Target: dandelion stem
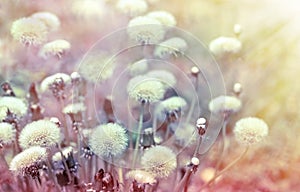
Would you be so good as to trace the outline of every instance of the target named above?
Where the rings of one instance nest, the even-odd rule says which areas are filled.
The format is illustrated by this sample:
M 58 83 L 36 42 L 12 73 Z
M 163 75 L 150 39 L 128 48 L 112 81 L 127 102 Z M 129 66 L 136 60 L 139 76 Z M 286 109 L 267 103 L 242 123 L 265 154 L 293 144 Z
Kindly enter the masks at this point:
M 66 162 L 66 159 L 63 154 L 60 144 L 58 144 L 58 148 L 61 155 L 63 164 L 66 170 L 66 171 L 68 178 L 70 184 L 72 181 L 71 173 L 68 166 Z
M 200 146 L 202 142 L 202 136 L 198 136 L 197 139 L 196 147 L 193 155 L 195 158 L 199 153 Z
M 222 135 L 223 143 L 221 151 L 221 155 L 218 159 L 218 161 L 216 165 L 216 171 L 217 173 L 221 165 L 221 163 L 226 154 L 228 147 L 228 143 L 229 145 L 227 138 L 226 132 L 227 130 L 228 118 L 226 118 L 223 124 L 222 131 Z
M 136 162 L 138 151 L 140 140 L 140 136 L 142 128 L 143 123 L 144 107 L 145 104 L 143 102 L 141 103 L 140 114 L 138 128 L 137 132 L 137 136 L 135 144 L 133 159 L 132 164 L 132 168 L 134 168 L 136 164 Z
M 68 129 L 67 124 L 66 117 L 64 113 L 62 113 L 62 118 L 64 130 L 64 135 L 66 139 L 66 140 L 67 143 L 65 144 L 69 145 L 70 143 L 70 138 Z M 61 107 L 60 110 L 62 112 L 64 108 L 64 102 L 63 98 L 59 98 L 60 106 Z
M 243 152 L 244 153 L 239 154 L 241 155 L 239 156 L 233 161 L 229 164 L 223 169 L 219 172 L 211 179 L 206 184 L 201 187 L 199 191 L 203 190 L 205 188 L 214 182 L 217 178 L 223 174 L 232 167 L 239 161 L 244 157 L 247 152 L 249 148 L 248 145 Z

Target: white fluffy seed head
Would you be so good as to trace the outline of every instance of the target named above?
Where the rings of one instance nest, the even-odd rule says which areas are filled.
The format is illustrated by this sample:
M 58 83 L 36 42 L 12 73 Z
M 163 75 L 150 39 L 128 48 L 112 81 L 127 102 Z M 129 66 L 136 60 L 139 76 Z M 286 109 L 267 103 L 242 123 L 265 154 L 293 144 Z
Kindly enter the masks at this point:
M 38 12 L 33 14 L 32 13 L 31 17 L 39 20 L 44 23 L 47 28 L 48 31 L 54 31 L 58 30 L 58 29 L 60 26 L 60 21 L 58 17 L 54 14 L 49 12 Z
M 242 102 L 237 98 L 232 96 L 226 96 L 222 95 L 222 96 L 217 97 L 213 99 L 209 102 L 209 109 L 212 113 L 216 114 L 223 113 L 234 113 L 239 111 L 242 106 Z
M 134 76 L 139 75 L 145 73 L 148 69 L 148 63 L 146 59 L 142 59 L 142 60 L 137 61 L 129 65 L 128 69 L 131 76 Z
M 32 146 L 50 147 L 54 146 L 58 143 L 60 142 L 60 130 L 58 126 L 54 123 L 49 120 L 39 120 L 30 123 L 26 125 L 23 129 L 20 134 L 19 139 L 20 146 L 24 149 L 28 148 Z
M 103 0 L 73 0 L 72 2 L 71 9 L 72 13 L 73 13 L 78 17 L 82 18 L 83 19 L 100 19 L 103 17 L 104 13 L 104 4 Z
M 165 112 L 180 111 L 184 110 L 187 106 L 187 103 L 185 99 L 181 97 L 177 96 L 172 96 L 174 97 L 171 97 L 165 100 L 160 103 Z
M 142 14 L 146 12 L 148 8 L 148 7 L 147 3 L 143 0 L 119 0 L 116 6 L 119 11 L 128 15 L 132 17 L 134 17 Z
M 246 117 L 248 118 L 239 119 L 241 120 L 237 121 L 233 130 L 236 140 L 241 144 L 249 146 L 260 142 L 268 135 L 268 125 L 261 119 L 254 117 Z
M 12 143 L 15 139 L 15 135 L 16 131 L 13 125 L 9 124 L 10 123 L 1 122 L 0 125 L 0 145 L 8 145 Z
M 65 107 L 64 106 L 63 113 L 68 114 L 76 114 L 82 112 L 84 112 L 86 109 L 86 105 L 85 107 L 84 103 L 72 103 L 70 104 Z
M 175 26 L 177 22 L 176 21 L 175 17 L 170 13 L 166 11 L 154 11 L 147 14 L 147 16 L 151 18 L 153 18 L 161 22 L 161 24 L 171 26 Z
M 41 21 L 38 19 L 33 18 L 29 17 L 30 18 L 21 18 L 13 22 L 11 28 L 10 32 L 14 39 L 20 42 L 25 45 L 39 45 L 43 43 L 47 40 L 47 36 L 48 32 L 46 25 Z
M 176 143 L 180 146 L 184 147 L 191 144 L 195 143 L 195 142 L 197 138 L 197 134 L 195 133 L 196 129 L 195 126 L 188 123 L 184 123 L 182 124 L 173 131 L 175 131 L 174 136 L 175 134 Z
M 7 109 L 8 109 L 13 113 L 19 116 L 24 116 L 27 112 L 27 106 L 25 102 L 22 99 L 14 97 L 6 96 L 0 98 L 0 106 L 3 116 L 5 113 L 4 119 L 6 116 Z
M 164 70 L 152 70 L 145 74 L 145 76 L 146 76 L 156 79 L 161 82 L 162 82 L 164 86 L 166 89 L 172 87 L 174 87 L 176 85 L 177 81 L 175 77 L 171 72 Z
M 115 59 L 111 57 L 111 55 L 105 52 L 97 52 L 99 53 L 87 55 L 85 59 L 80 63 L 78 72 L 87 80 L 94 83 L 104 81 L 110 78 L 113 74 L 117 64 Z
M 91 148 L 91 149 L 95 154 L 104 158 L 108 158 L 111 156 L 116 156 L 120 155 L 124 152 L 127 147 L 128 139 L 125 128 L 124 129 L 121 125 L 114 123 L 107 123 L 109 124 L 104 124 L 97 127 L 95 129 L 91 135 L 89 140 L 89 144 Z
M 145 184 L 152 184 L 156 183 L 156 180 L 154 176 L 150 173 L 146 171 L 140 170 L 133 170 L 129 171 L 126 175 L 126 178 L 130 180 L 134 180 L 138 182 L 138 183 Z
M 61 58 L 64 53 L 70 50 L 71 46 L 71 44 L 67 41 L 62 39 L 58 39 L 44 44 L 39 53 L 39 56 L 45 59 L 46 59 L 50 56 L 55 56 L 59 58 Z
M 231 54 L 229 53 L 235 54 L 239 52 L 242 48 L 242 44 L 238 39 L 231 37 L 218 37 L 210 42 L 209 47 L 210 51 L 215 55 L 217 56 L 221 56 L 225 54 Z
M 144 76 L 136 76 L 130 80 L 127 86 L 127 91 L 129 95 L 129 97 L 139 102 L 155 102 L 160 100 L 163 98 L 165 91 L 164 85 L 159 81 L 155 79 Z
M 130 38 L 131 39 L 137 41 L 138 43 L 145 44 L 152 44 L 160 42 L 164 37 L 165 33 L 165 30 L 159 21 L 155 19 L 145 16 L 139 16 L 130 20 L 127 27 L 127 32 Z
M 159 43 L 161 44 L 157 45 L 154 51 L 154 55 L 157 57 L 162 58 L 166 58 L 172 55 L 176 56 L 177 58 L 178 54 L 182 54 L 186 51 L 188 47 L 187 42 L 183 39 L 178 37 L 174 37 Z
M 54 83 L 56 79 L 61 78 L 62 78 L 65 84 L 67 84 L 71 82 L 71 78 L 68 74 L 62 73 L 56 73 L 56 74 L 46 77 L 41 83 L 40 87 L 42 92 L 44 92 L 48 90 L 49 90 L 49 86 Z
M 38 163 L 46 160 L 47 156 L 47 154 L 46 149 L 41 147 L 35 146 L 36 147 L 31 147 L 23 151 L 15 156 L 12 160 L 10 164 L 10 168 L 9 169 L 18 175 L 25 175 L 25 169 L 36 163 Z
M 146 151 L 145 152 L 141 159 L 141 163 L 144 169 L 152 174 L 157 178 L 165 178 L 169 176 L 176 168 L 177 164 L 176 160 L 176 156 L 174 152 L 172 150 L 167 147 L 163 146 L 155 146 Z

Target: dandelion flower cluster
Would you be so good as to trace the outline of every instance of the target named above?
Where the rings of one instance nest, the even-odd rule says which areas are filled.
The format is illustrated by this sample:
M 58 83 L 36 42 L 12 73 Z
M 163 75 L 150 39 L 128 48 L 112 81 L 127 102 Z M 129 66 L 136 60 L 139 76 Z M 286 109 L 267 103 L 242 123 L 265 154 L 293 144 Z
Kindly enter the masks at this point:
M 233 130 L 236 140 L 241 144 L 249 146 L 260 142 L 265 137 L 268 135 L 268 125 L 261 119 L 254 117 L 246 117 L 248 118 L 239 119 L 241 120 L 237 121 Z
M 71 81 L 71 77 L 67 74 L 63 73 L 56 73 L 56 74 L 46 77 L 41 83 L 40 87 L 42 92 L 44 92 L 48 90 L 49 90 L 49 86 L 55 82 L 55 80 L 60 78 L 63 79 L 64 83 L 69 83 Z
M 232 96 L 222 96 L 224 95 L 217 97 L 213 99 L 209 102 L 209 109 L 212 113 L 217 114 L 221 113 L 225 113 L 229 112 L 230 113 L 234 113 L 240 110 L 240 109 L 242 105 L 241 101 L 237 98 Z
M 147 11 L 148 7 L 147 3 L 143 0 L 119 0 L 116 6 L 117 6 L 117 9 L 121 12 L 127 14 L 132 17 L 134 17 L 142 14 Z
M 161 24 L 171 26 L 173 27 L 174 26 L 177 24 L 175 17 L 170 13 L 166 11 L 154 11 L 147 14 L 147 16 L 151 18 L 153 18 L 161 22 Z
M 130 38 L 130 39 L 135 40 L 140 43 L 143 44 L 148 44 L 157 43 L 163 39 L 165 35 L 165 30 L 159 21 L 155 19 L 145 16 L 139 16 L 130 20 L 127 27 L 127 32 Z
M 15 139 L 15 135 L 16 131 L 13 125 L 9 124 L 10 123 L 1 122 L 0 125 L 0 146 L 3 145 L 8 145 L 12 143 Z
M 82 112 L 86 110 L 86 105 L 85 107 L 84 103 L 72 103 L 70 104 L 65 107 L 64 106 L 63 113 L 68 114 L 72 113 L 75 114 Z
M 104 52 L 100 52 L 96 54 L 91 54 L 89 55 L 80 63 L 78 72 L 87 80 L 94 83 L 99 81 L 103 81 L 109 79 L 112 75 L 114 71 L 116 66 L 116 62 L 108 53 Z
M 70 50 L 71 46 L 71 45 L 68 41 L 61 39 L 57 40 L 55 40 L 48 43 L 44 44 L 39 53 L 40 56 L 45 59 L 49 57 L 50 56 L 58 56 L 56 57 L 61 58 L 63 54 L 69 50 Z
M 108 158 L 111 156 L 117 156 L 123 153 L 127 147 L 128 139 L 125 128 L 124 128 L 118 124 L 114 123 L 107 123 L 109 124 L 104 124 L 97 127 L 95 129 L 91 135 L 89 140 L 89 144 L 91 148 L 92 151 L 97 155 L 103 157 Z
M 58 17 L 54 14 L 49 12 L 39 12 L 32 14 L 31 17 L 39 20 L 44 23 L 47 28 L 48 31 L 55 31 L 59 29 L 60 25 L 60 21 Z
M 150 173 L 146 171 L 140 170 L 133 170 L 129 171 L 126 175 L 127 180 L 128 179 L 137 181 L 138 183 L 145 184 L 152 184 L 156 183 L 155 177 Z
M 19 116 L 24 116 L 27 112 L 27 106 L 23 100 L 19 98 L 7 96 L 5 96 L 0 98 L 0 105 L 1 111 L 3 110 L 2 114 L 3 113 L 4 115 L 4 111 L 7 112 L 7 109 L 11 110 L 9 111 Z M 6 107 L 6 111 L 5 109 Z
M 178 37 L 174 37 L 162 42 L 162 43 L 156 46 L 154 53 L 155 56 L 161 58 L 165 58 L 170 56 L 173 55 L 176 57 L 178 54 L 182 54 L 186 51 L 188 47 L 187 42 L 183 39 Z
M 48 32 L 46 25 L 41 21 L 38 19 L 29 17 L 27 18 L 21 18 L 13 22 L 11 28 L 11 34 L 15 40 L 16 40 L 26 45 L 39 45 L 43 43 L 47 40 L 47 36 Z
M 26 125 L 22 131 L 21 131 L 19 139 L 20 146 L 24 149 L 28 148 L 32 146 L 50 147 L 54 146 L 58 143 L 60 142 L 60 130 L 58 126 L 54 123 L 49 120 L 39 120 L 30 123 Z
M 215 39 L 210 42 L 209 47 L 210 50 L 214 55 L 221 56 L 225 54 L 230 53 L 236 54 L 237 53 L 241 50 L 242 46 L 242 44 L 238 39 L 231 37 L 223 37 L 223 36 Z
M 171 72 L 164 70 L 152 70 L 145 74 L 146 76 L 156 79 L 161 82 L 162 82 L 165 88 L 168 89 L 166 88 L 174 87 L 176 85 L 177 81 L 175 77 Z
M 159 81 L 155 79 L 144 76 L 136 76 L 130 80 L 127 86 L 127 91 L 129 95 L 129 97 L 137 101 L 142 102 L 155 102 L 160 100 L 163 98 L 165 91 L 164 85 Z
M 27 149 L 15 156 L 12 160 L 10 164 L 10 170 L 17 174 L 17 175 L 21 175 L 26 176 L 26 169 L 34 165 L 46 160 L 47 156 L 47 154 L 46 149 L 41 147 L 35 146 L 36 147 L 31 147 Z
M 128 67 L 130 75 L 133 76 L 139 75 L 145 73 L 148 69 L 148 63 L 146 59 L 142 59 L 142 60 L 137 61 L 129 65 L 129 67 Z
M 141 159 L 141 163 L 144 169 L 152 174 L 157 178 L 165 178 L 169 176 L 176 168 L 177 164 L 176 160 L 176 156 L 174 152 L 170 149 L 168 147 L 162 146 L 155 146 L 146 151 L 145 152 Z

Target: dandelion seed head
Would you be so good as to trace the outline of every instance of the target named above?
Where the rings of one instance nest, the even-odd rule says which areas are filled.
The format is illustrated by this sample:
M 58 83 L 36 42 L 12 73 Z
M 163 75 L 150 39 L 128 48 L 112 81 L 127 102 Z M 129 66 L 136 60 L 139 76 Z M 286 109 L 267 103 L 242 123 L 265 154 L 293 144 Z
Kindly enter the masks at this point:
M 100 81 L 101 82 L 108 79 L 112 76 L 117 64 L 116 63 L 115 59 L 111 57 L 108 53 L 102 52 L 100 52 L 100 53 L 88 55 L 80 64 L 79 69 L 79 73 L 87 80 L 91 82 L 95 83 Z
M 161 22 L 161 24 L 171 26 L 175 26 L 177 23 L 175 17 L 170 13 L 166 11 L 154 11 L 147 14 L 148 17 L 153 18 Z
M 60 25 L 60 21 L 58 17 L 54 14 L 49 12 L 39 12 L 32 14 L 31 17 L 39 20 L 44 23 L 47 28 L 48 31 L 55 31 L 59 29 Z
M 68 41 L 61 39 L 57 40 L 55 40 L 51 42 L 44 44 L 39 53 L 39 57 L 40 56 L 45 59 L 46 59 L 50 56 L 56 56 L 60 58 L 61 58 L 63 54 L 69 50 L 70 50 L 71 46 L 71 45 Z
M 156 180 L 154 176 L 150 173 L 146 171 L 140 170 L 133 170 L 129 171 L 126 175 L 126 178 L 131 180 L 135 180 L 139 183 L 144 184 L 152 184 L 156 183 Z
M 146 59 L 142 59 L 142 60 L 137 61 L 129 65 L 129 67 L 128 67 L 130 75 L 133 76 L 139 75 L 145 73 L 148 69 L 148 63 Z
M 176 57 L 178 54 L 182 54 L 186 51 L 188 47 L 187 42 L 183 39 L 178 37 L 174 37 L 162 42 L 158 45 L 156 47 L 154 51 L 154 55 L 157 57 L 161 58 L 165 58 L 170 56 L 173 55 Z
M 58 143 L 60 142 L 60 130 L 58 126 L 54 123 L 49 120 L 37 120 L 39 121 L 34 121 L 26 125 L 22 130 L 20 134 L 19 139 L 20 146 L 24 149 L 28 148 L 32 146 L 50 147 L 54 146 Z
M 232 37 L 225 37 L 221 36 L 223 37 L 219 37 L 211 41 L 209 45 L 209 48 L 212 53 L 217 56 L 221 56 L 225 54 L 231 53 L 235 54 L 239 52 L 240 51 L 242 47 L 242 43 L 237 39 Z
M 197 138 L 197 134 L 195 134 L 195 130 L 196 130 L 195 126 L 192 125 L 188 123 L 184 123 L 182 124 L 173 131 L 175 131 L 174 136 L 175 134 L 176 143 L 180 146 L 184 147 L 191 144 L 195 143 L 195 142 Z
M 165 91 L 164 85 L 159 81 L 145 76 L 136 76 L 130 80 L 127 86 L 127 91 L 129 95 L 129 97 L 137 101 L 142 102 L 155 102 L 160 100 L 163 98 Z
M 159 21 L 155 19 L 145 16 L 139 16 L 130 20 L 127 27 L 127 32 L 130 38 L 130 39 L 135 40 L 140 43 L 142 44 L 157 43 L 163 39 L 165 34 L 165 30 Z
M 47 154 L 46 149 L 41 147 L 35 146 L 36 147 L 31 147 L 23 151 L 15 156 L 12 160 L 10 164 L 10 168 L 9 169 L 18 175 L 22 175 L 25 176 L 25 170 L 32 165 L 46 160 L 47 156 Z
M 40 87 L 42 92 L 44 92 L 48 90 L 49 90 L 49 86 L 55 82 L 55 80 L 60 78 L 63 79 L 63 80 L 65 84 L 70 83 L 71 79 L 71 78 L 68 74 L 62 73 L 56 73 L 56 74 L 46 77 L 41 83 Z
M 165 100 L 160 103 L 165 112 L 179 111 L 183 110 L 187 107 L 187 103 L 185 99 L 181 97 L 177 96 L 172 96 L 174 97 L 171 97 Z
M 141 163 L 144 169 L 152 174 L 157 178 L 165 178 L 169 176 L 176 168 L 177 164 L 176 160 L 176 156 L 174 152 L 170 149 L 168 147 L 162 146 L 155 146 L 146 151 L 145 152 L 141 159 Z
M 15 135 L 16 131 L 13 125 L 9 124 L 10 123 L 1 122 L 0 125 L 0 145 L 8 145 L 12 143 L 15 139 Z
M 161 82 L 162 82 L 164 86 L 166 89 L 172 87 L 174 87 L 176 85 L 177 81 L 175 77 L 171 72 L 164 70 L 152 70 L 145 74 L 145 76 L 146 76 L 156 79 Z
M 147 3 L 143 0 L 119 0 L 116 6 L 119 11 L 128 15 L 132 17 L 134 17 L 142 14 L 146 12 L 148 8 L 148 7 Z
M 86 105 L 85 107 L 84 103 L 80 102 L 82 103 L 72 103 L 68 105 L 65 108 L 64 106 L 63 113 L 68 114 L 72 113 L 75 114 L 82 112 L 84 112 L 86 109 Z
M 18 116 L 24 116 L 27 112 L 27 106 L 25 102 L 22 99 L 14 97 L 6 96 L 0 98 L 0 107 L 2 112 L 4 116 L 3 119 L 6 117 L 6 114 L 8 108 L 10 111 Z
M 25 45 L 35 45 L 33 46 L 39 45 L 43 43 L 47 40 L 47 36 L 48 32 L 46 25 L 38 19 L 32 18 L 28 17 L 30 18 L 21 18 L 17 20 L 15 20 L 12 24 L 10 32 L 14 39 L 20 42 Z
M 222 96 L 224 95 L 217 97 L 213 99 L 209 102 L 209 109 L 212 113 L 216 114 L 230 112 L 230 113 L 234 113 L 238 111 L 239 111 L 242 106 L 242 105 L 241 101 L 237 98 L 232 96 Z
M 92 151 L 97 155 L 105 158 L 109 158 L 111 156 L 116 156 L 120 155 L 124 152 L 127 147 L 128 139 L 125 128 L 124 128 L 118 124 L 114 123 L 107 123 L 109 124 L 104 124 L 97 127 L 95 129 L 91 135 L 89 139 L 89 144 L 91 148 Z
M 101 0 L 74 0 L 73 2 L 72 0 L 71 10 L 75 15 L 81 18 L 86 19 L 101 19 L 104 13 L 104 2 Z
M 268 125 L 261 119 L 254 117 L 249 117 L 241 119 L 240 120 L 236 122 L 233 132 L 237 141 L 241 144 L 246 145 L 252 145 L 261 142 L 265 136 L 266 137 L 268 134 Z

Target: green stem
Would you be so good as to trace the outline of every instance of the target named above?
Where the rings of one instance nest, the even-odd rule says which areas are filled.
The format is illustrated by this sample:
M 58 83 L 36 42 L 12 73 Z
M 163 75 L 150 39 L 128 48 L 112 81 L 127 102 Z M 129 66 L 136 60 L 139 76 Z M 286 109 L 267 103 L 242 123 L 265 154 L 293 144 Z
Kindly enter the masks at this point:
M 133 159 L 131 168 L 134 169 L 135 165 L 136 165 L 136 161 L 139 147 L 140 140 L 142 127 L 143 125 L 143 121 L 144 109 L 144 105 L 146 104 L 142 103 L 141 102 L 140 114 L 138 127 L 137 136 L 135 144 Z

